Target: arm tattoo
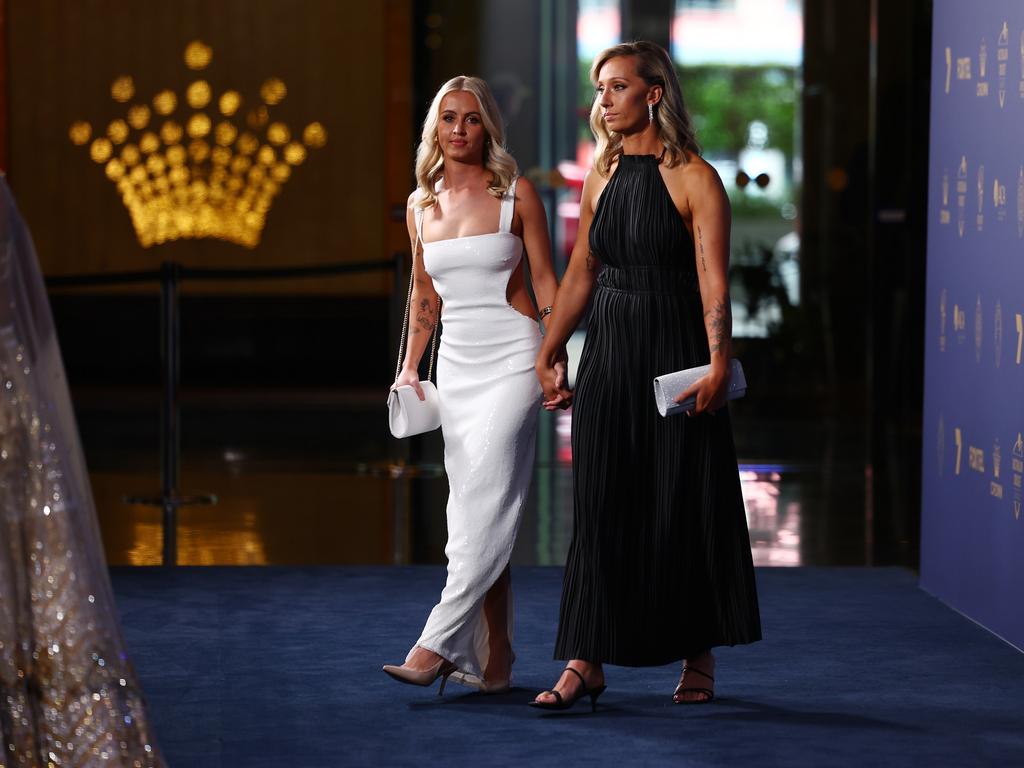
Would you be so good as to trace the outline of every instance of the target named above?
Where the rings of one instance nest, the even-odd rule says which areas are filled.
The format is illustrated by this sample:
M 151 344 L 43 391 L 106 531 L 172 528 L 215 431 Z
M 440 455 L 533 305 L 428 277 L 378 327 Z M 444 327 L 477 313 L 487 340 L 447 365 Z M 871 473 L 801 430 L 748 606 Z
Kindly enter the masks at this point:
M 698 225 L 697 229 L 698 237 L 698 242 L 701 261 L 702 267 L 705 273 L 707 272 L 707 268 L 705 258 L 704 248 L 702 236 L 702 231 L 700 226 Z
M 587 270 L 592 272 L 595 268 L 595 261 L 593 253 L 588 249 L 586 259 L 586 264 Z
M 431 332 L 434 327 L 434 316 L 435 312 L 431 303 L 427 298 L 420 299 L 418 312 L 416 316 L 416 325 L 413 326 L 412 333 L 418 333 L 421 328 L 426 332 Z
M 723 346 L 731 340 L 731 311 L 727 302 L 720 298 L 715 300 L 715 302 L 711 309 L 704 313 L 705 318 L 710 318 L 708 325 L 710 348 L 712 354 L 721 351 Z

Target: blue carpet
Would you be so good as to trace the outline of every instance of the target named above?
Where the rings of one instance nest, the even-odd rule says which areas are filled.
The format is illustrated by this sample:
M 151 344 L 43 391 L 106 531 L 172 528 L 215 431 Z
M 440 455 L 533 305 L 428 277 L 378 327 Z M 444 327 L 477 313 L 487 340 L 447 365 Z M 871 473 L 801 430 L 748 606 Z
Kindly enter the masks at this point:
M 669 699 L 679 672 L 673 667 L 646 669 L 606 668 L 608 687 L 595 716 L 582 704 L 568 713 L 546 714 L 524 704 L 556 679 L 561 665 L 551 659 L 562 570 L 542 567 L 514 569 L 517 660 L 513 692 L 488 697 L 453 684 L 440 699 L 433 690 L 399 685 L 380 672 L 382 662 L 401 662 L 444 583 L 441 567 L 249 568 L 113 569 L 113 580 L 128 643 L 146 691 L 160 742 L 171 768 L 299 768 L 372 765 L 733 765 L 886 766 L 1019 765 L 1024 763 L 1024 656 L 918 589 L 914 574 L 900 569 L 758 569 L 765 640 L 752 646 L 718 650 L 717 699 L 707 706 L 674 706 Z

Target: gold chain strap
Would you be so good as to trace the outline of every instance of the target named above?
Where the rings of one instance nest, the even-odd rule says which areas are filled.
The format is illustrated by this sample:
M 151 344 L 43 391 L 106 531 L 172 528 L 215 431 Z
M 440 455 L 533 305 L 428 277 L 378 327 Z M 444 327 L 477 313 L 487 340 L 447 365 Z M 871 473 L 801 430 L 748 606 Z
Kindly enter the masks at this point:
M 419 229 L 421 224 L 416 220 L 416 236 L 413 249 L 409 286 L 407 294 L 407 301 L 396 365 L 395 379 L 397 379 L 401 371 L 403 357 L 411 321 L 411 299 L 414 284 L 416 256 L 421 242 Z M 437 330 L 440 314 L 440 297 L 438 303 L 438 310 L 431 337 L 431 353 L 428 368 L 428 381 L 432 380 L 437 341 Z M 421 214 L 418 210 L 415 215 L 418 219 Z

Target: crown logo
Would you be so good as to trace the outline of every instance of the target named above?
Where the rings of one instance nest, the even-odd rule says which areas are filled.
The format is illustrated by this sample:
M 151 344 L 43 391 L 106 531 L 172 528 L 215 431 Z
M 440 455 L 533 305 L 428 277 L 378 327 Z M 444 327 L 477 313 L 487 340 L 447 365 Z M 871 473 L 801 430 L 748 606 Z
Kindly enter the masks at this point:
M 286 84 L 274 76 L 262 83 L 259 104 L 245 111 L 241 94 L 232 88 L 216 95 L 208 82 L 200 77 L 187 86 L 183 98 L 170 89 L 161 90 L 148 101 L 138 99 L 133 78 L 121 75 L 111 85 L 112 100 L 126 106 L 124 115 L 111 121 L 103 134 L 85 121 L 75 121 L 68 132 L 73 144 L 88 147 L 91 159 L 104 167 L 106 176 L 115 184 L 130 215 L 139 243 L 145 248 L 183 238 L 216 238 L 252 248 L 258 245 L 270 207 L 295 168 L 303 163 L 310 150 L 326 145 L 327 131 L 320 122 L 310 122 L 297 136 L 285 122 L 272 120 L 271 109 L 287 96 Z M 184 61 L 189 70 L 200 72 L 209 66 L 214 50 L 198 39 L 185 46 Z

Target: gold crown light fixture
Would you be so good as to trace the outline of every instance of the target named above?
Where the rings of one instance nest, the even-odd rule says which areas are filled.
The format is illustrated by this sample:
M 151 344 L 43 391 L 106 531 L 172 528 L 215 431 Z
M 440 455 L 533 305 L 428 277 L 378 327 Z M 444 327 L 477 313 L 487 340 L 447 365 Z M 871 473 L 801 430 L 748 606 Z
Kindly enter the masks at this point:
M 297 135 L 285 122 L 274 120 L 271 110 L 287 96 L 287 87 L 280 78 L 270 77 L 260 88 L 260 102 L 246 111 L 242 95 L 232 88 L 217 94 L 201 75 L 186 87 L 182 96 L 170 89 L 162 89 L 147 100 L 139 99 L 133 78 L 124 74 L 112 81 L 111 99 L 124 106 L 123 114 L 111 120 L 104 130 L 85 121 L 74 121 L 68 135 L 75 145 L 87 147 L 92 160 L 101 165 L 118 190 L 129 213 L 139 242 L 145 248 L 183 238 L 216 238 L 252 248 L 259 244 L 269 208 L 296 166 L 302 164 L 310 150 L 326 145 L 327 131 L 320 122 L 311 122 Z M 211 65 L 213 49 L 197 39 L 186 46 L 183 59 L 188 68 L 197 74 Z

